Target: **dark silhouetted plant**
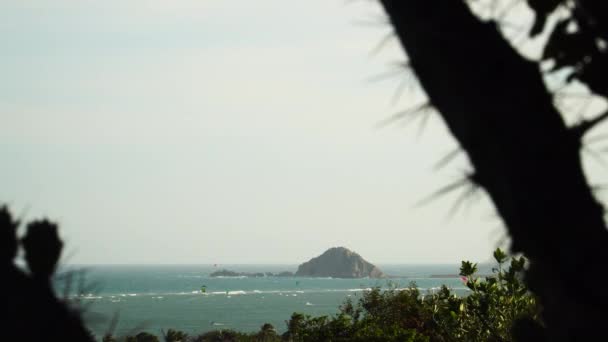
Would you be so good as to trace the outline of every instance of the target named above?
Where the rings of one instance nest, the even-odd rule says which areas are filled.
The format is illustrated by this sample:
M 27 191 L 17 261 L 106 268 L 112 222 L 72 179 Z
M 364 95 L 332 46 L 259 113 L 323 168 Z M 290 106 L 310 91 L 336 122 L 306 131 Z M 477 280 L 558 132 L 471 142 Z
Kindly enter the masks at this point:
M 171 329 L 169 329 L 165 334 L 163 331 L 163 337 L 165 342 L 183 342 L 187 341 L 188 335 L 189 334 L 184 333 L 184 332 Z
M 443 118 L 449 130 L 466 153 L 474 169 L 470 182 L 485 190 L 505 224 L 512 239 L 512 252 L 525 254 L 530 260 L 525 281 L 542 303 L 545 327 L 524 319 L 519 334 L 520 339 L 562 341 L 594 340 L 608 320 L 608 292 L 597 290 L 597 278 L 585 276 L 601 270 L 608 257 L 608 233 L 604 219 L 605 210 L 596 198 L 586 179 L 581 160 L 581 151 L 584 147 L 583 139 L 591 130 L 608 117 L 608 111 L 568 126 L 555 104 L 559 95 L 551 93 L 546 84 L 539 60 L 531 60 L 518 52 L 500 30 L 502 15 L 480 17 L 468 5 L 484 3 L 491 9 L 501 7 L 506 11 L 514 4 L 526 3 L 535 15 L 529 34 L 535 36 L 546 30 L 548 37 L 541 60 L 551 65 L 544 73 L 563 76 L 562 87 L 577 82 L 589 90 L 588 96 L 608 97 L 608 2 L 593 0 L 466 1 L 462 0 L 429 1 L 425 0 L 380 0 L 395 34 L 407 53 L 408 65 L 415 73 L 428 98 L 428 102 Z M 548 25 L 551 14 L 556 19 L 556 25 Z
M 61 253 L 63 245 L 58 235 L 58 225 L 46 219 L 30 221 L 27 225 L 27 230 L 25 236 L 20 242 L 17 238 L 17 232 L 20 222 L 14 219 L 6 206 L 0 206 L 0 229 L 2 236 L 2 257 L 1 263 L 3 279 L 0 286 L 0 290 L 6 310 L 2 319 L 7 333 L 2 339 L 17 341 L 93 341 L 90 333 L 84 326 L 77 312 L 73 310 L 64 302 L 57 297 L 51 284 L 51 280 Z M 19 248 L 23 246 L 28 273 L 15 266 L 14 259 Z

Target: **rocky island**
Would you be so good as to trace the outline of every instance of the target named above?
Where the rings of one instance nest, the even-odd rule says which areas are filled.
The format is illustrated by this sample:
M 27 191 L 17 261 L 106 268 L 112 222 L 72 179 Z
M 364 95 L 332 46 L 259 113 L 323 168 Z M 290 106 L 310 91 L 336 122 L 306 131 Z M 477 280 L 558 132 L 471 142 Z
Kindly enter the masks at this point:
M 358 254 L 344 247 L 335 247 L 329 249 L 319 256 L 299 265 L 296 273 L 285 271 L 276 273 L 268 272 L 238 272 L 224 269 L 213 272 L 208 276 L 212 277 L 249 277 L 253 278 L 264 277 L 320 277 L 343 278 L 389 278 L 379 268 L 365 260 Z
M 314 258 L 300 265 L 295 275 L 297 277 L 321 277 L 344 278 L 362 278 L 366 277 L 373 278 L 385 278 L 387 277 L 379 268 L 363 259 L 360 255 L 343 247 L 335 247 L 329 249 L 319 256 Z

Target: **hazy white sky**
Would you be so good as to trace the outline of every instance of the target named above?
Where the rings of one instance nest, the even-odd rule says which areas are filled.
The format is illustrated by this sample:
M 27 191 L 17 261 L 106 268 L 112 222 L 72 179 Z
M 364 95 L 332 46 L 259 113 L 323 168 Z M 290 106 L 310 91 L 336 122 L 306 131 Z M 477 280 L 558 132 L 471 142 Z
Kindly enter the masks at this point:
M 368 81 L 404 59 L 396 44 L 388 44 L 378 55 L 369 54 L 390 29 L 381 23 L 381 12 L 374 2 L 271 0 L 124 0 L 88 1 L 65 0 L 29 1 L 13 0 L 0 3 L 0 107 L 1 199 L 18 212 L 27 209 L 27 219 L 46 216 L 60 221 L 70 263 L 300 263 L 332 246 L 347 246 L 373 262 L 457 262 L 463 259 L 486 261 L 503 232 L 484 193 L 470 209 L 448 216 L 459 192 L 418 208 L 415 204 L 442 187 L 461 178 L 468 166 L 462 155 L 440 172 L 433 171 L 433 165 L 456 146 L 435 113 L 420 135 L 417 123 L 376 128 L 376 124 L 396 112 L 419 103 L 420 92 L 406 90 L 396 104 L 390 102 L 403 76 L 380 82 Z

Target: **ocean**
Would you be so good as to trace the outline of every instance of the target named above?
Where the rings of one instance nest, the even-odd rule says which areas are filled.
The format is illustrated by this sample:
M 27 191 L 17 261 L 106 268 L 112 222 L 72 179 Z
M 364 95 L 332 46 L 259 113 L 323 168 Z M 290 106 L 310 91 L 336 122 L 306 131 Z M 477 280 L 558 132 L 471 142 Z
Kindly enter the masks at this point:
M 109 331 L 119 336 L 145 331 L 158 335 L 170 328 L 196 334 L 215 329 L 233 329 L 247 332 L 258 331 L 262 324 L 271 323 L 280 333 L 286 330 L 286 322 L 294 311 L 312 315 L 331 315 L 337 313 L 340 305 L 349 297 L 355 302 L 367 288 L 378 287 L 387 288 L 391 286 L 402 288 L 414 281 L 423 293 L 434 290 L 444 284 L 462 294 L 466 293 L 466 289 L 459 278 L 438 278 L 431 275 L 457 274 L 459 265 L 379 265 L 391 279 L 352 279 L 273 277 L 209 277 L 212 272 L 223 269 L 241 272 L 273 272 L 288 271 L 295 272 L 297 265 L 86 265 L 63 267 L 56 279 L 57 294 L 79 304 L 85 311 L 84 317 L 87 325 L 98 337 Z

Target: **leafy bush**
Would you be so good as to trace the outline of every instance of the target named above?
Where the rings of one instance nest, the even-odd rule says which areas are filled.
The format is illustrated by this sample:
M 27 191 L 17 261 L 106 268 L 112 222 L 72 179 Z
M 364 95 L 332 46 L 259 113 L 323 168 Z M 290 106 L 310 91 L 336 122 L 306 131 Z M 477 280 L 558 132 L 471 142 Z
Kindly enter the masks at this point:
M 141 332 L 134 336 L 127 336 L 126 339 L 127 342 L 159 342 L 159 340 L 155 335 L 145 332 Z
M 275 327 L 268 323 L 261 326 L 260 331 L 256 333 L 244 333 L 231 330 L 218 330 L 210 331 L 188 340 L 186 341 L 199 342 L 271 342 L 278 342 L 282 341 L 281 337 L 276 332 Z
M 498 265 L 491 276 L 482 279 L 476 276 L 477 264 L 465 261 L 461 263 L 460 276 L 471 293 L 461 298 L 444 285 L 437 291 L 423 297 L 413 282 L 405 289 L 399 289 L 394 286 L 386 290 L 375 288 L 364 293 L 362 298 L 356 304 L 348 299 L 340 309 L 340 313 L 332 317 L 312 317 L 294 313 L 287 323 L 288 330 L 284 335 L 284 339 L 295 341 L 512 341 L 512 327 L 519 320 L 539 322 L 540 309 L 535 297 L 530 294 L 521 278 L 526 261 L 523 257 L 511 258 L 509 267 L 505 268 L 509 258 L 498 248 L 493 254 Z
M 185 333 L 181 331 L 177 331 L 172 329 L 170 329 L 165 333 L 163 332 L 165 342 L 186 342 L 188 339 L 188 335 Z
M 515 323 L 519 320 L 527 320 L 540 321 L 540 308 L 536 298 L 530 294 L 522 279 L 522 275 L 526 262 L 525 258 L 511 258 L 509 268 L 504 268 L 508 257 L 498 248 L 494 253 L 494 257 L 498 264 L 497 268 L 493 269 L 493 276 L 481 279 L 474 276 L 478 265 L 467 262 L 463 262 L 459 273 L 472 293 L 466 297 L 462 298 L 457 311 L 451 306 L 449 313 L 453 320 L 443 320 L 452 324 L 453 337 L 463 340 L 480 341 L 512 341 L 511 331 Z

